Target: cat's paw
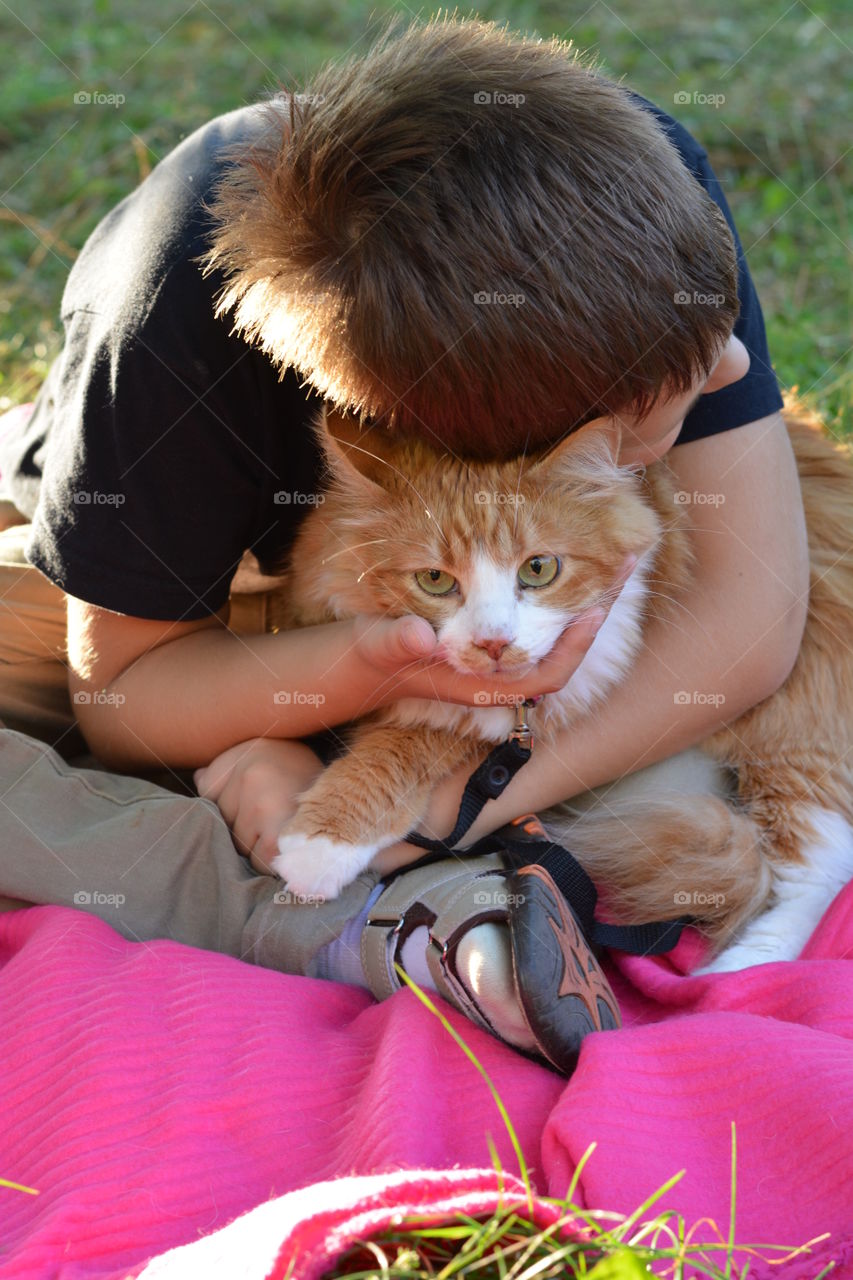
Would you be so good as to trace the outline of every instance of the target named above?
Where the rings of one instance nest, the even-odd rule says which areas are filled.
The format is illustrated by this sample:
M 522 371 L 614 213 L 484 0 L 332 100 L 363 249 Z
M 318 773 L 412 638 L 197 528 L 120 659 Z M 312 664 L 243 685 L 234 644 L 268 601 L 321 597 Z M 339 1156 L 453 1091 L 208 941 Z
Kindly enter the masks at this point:
M 337 898 L 343 888 L 355 879 L 367 866 L 377 851 L 376 845 L 350 845 L 322 836 L 311 836 L 295 832 L 281 835 L 278 841 L 279 853 L 272 863 L 272 870 L 280 876 L 291 893 L 329 900 Z
M 797 958 L 789 950 L 780 945 L 753 946 L 737 944 L 724 950 L 708 963 L 692 971 L 691 976 L 703 976 L 708 974 L 736 972 L 764 964 L 791 960 Z

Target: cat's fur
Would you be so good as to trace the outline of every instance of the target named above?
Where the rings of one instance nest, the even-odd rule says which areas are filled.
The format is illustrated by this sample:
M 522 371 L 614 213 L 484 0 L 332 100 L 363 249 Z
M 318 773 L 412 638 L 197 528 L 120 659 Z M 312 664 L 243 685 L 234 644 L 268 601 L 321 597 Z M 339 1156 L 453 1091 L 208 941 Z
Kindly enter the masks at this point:
M 684 509 L 675 499 L 673 476 L 663 460 L 645 470 L 615 467 L 610 439 L 593 431 L 570 437 L 543 458 L 469 465 L 436 453 L 422 442 L 393 443 L 332 414 L 317 427 L 330 472 L 324 501 L 303 520 L 276 604 L 280 627 L 304 626 L 365 613 L 421 614 L 437 629 L 442 655 L 460 671 L 491 673 L 495 662 L 475 641 L 509 640 L 500 665 L 532 664 L 548 652 L 567 623 L 597 601 L 608 601 L 625 555 L 636 554 L 639 562 L 573 678 L 531 713 L 538 751 L 549 750 L 557 733 L 588 712 L 629 671 L 650 616 L 662 615 L 678 626 L 677 598 L 691 579 L 692 561 Z M 574 852 L 596 881 L 613 919 L 639 923 L 687 913 L 701 918 L 721 970 L 797 956 L 829 902 L 853 875 L 853 554 L 853 470 L 846 450 L 828 440 L 816 418 L 790 399 L 784 413 L 799 468 L 809 535 L 811 563 L 809 615 L 798 661 L 783 687 L 694 750 L 549 812 L 545 826 Z M 407 697 L 365 718 L 349 730 L 349 751 L 330 765 L 306 794 L 280 840 L 274 867 L 294 891 L 334 896 L 383 848 L 403 838 L 422 818 L 430 791 L 440 778 L 461 765 L 474 766 L 513 726 L 512 707 L 489 705 L 472 708 Z M 518 587 L 518 565 L 535 554 L 558 556 L 563 568 L 550 586 Z M 415 582 L 415 571 L 440 567 L 458 579 L 459 593 L 431 596 Z

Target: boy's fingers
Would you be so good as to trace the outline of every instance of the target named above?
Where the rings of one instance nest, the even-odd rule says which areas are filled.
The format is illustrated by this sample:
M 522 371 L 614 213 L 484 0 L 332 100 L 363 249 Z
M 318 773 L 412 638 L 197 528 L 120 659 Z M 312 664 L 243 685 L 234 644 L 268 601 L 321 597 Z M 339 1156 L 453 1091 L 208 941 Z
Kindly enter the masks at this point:
M 277 875 L 272 869 L 272 864 L 278 853 L 278 833 L 268 830 L 260 833 L 258 837 L 254 842 L 249 856 L 251 865 L 256 872 L 263 875 L 273 876 Z M 284 830 L 283 825 L 279 823 L 279 829 Z
M 193 775 L 195 785 L 199 796 L 218 802 L 232 771 L 230 765 L 221 766 L 217 757 L 210 765 L 196 770 Z
M 485 692 L 517 693 L 519 697 L 539 695 L 557 691 L 565 686 L 581 662 L 612 606 L 637 564 L 637 556 L 630 555 L 625 557 L 603 604 L 591 606 L 566 627 L 549 653 L 543 657 L 521 682 L 511 677 L 498 678 L 463 676 L 449 670 L 443 661 L 424 661 L 422 670 L 430 681 L 429 687 L 419 695 L 469 705 L 479 705 Z M 363 656 L 376 667 L 390 669 L 409 668 L 407 675 L 417 675 L 416 658 L 428 660 L 438 645 L 437 636 L 426 620 L 413 614 L 398 619 L 384 620 L 366 615 L 356 620 L 356 643 Z
M 239 829 L 231 827 L 231 837 L 240 856 L 251 858 L 252 846 L 250 842 L 244 838 Z
M 550 651 L 522 678 L 515 676 L 461 676 L 450 672 L 451 685 L 440 687 L 438 680 L 430 696 L 459 702 L 463 705 L 480 705 L 492 695 L 500 694 L 503 699 L 514 696 L 520 699 L 556 692 L 566 684 L 579 665 L 606 616 L 605 609 L 596 606 L 567 626 Z
M 425 619 L 412 615 L 396 619 L 380 619 L 365 617 L 356 620 L 356 644 L 365 658 L 375 666 L 392 669 L 411 662 L 415 659 L 428 657 L 436 646 L 437 638 L 433 629 Z
M 218 802 L 221 794 L 232 775 L 235 767 L 243 757 L 249 744 L 245 743 L 228 749 L 217 756 L 206 766 L 200 767 L 194 771 L 193 777 L 196 788 L 200 796 Z
M 216 776 L 210 765 L 196 770 L 193 775 L 195 786 L 200 797 L 209 799 L 215 802 L 222 788 L 222 778 Z
M 537 687 L 536 692 L 555 692 L 566 684 L 580 664 L 606 617 L 605 609 L 597 607 L 578 618 L 565 629 L 549 653 L 542 658 L 535 669 Z

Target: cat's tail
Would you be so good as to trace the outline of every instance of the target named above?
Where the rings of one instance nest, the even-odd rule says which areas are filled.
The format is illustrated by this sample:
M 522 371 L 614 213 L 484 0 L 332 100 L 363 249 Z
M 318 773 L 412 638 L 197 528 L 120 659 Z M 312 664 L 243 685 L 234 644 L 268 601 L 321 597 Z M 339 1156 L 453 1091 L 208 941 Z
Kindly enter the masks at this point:
M 682 915 L 693 916 L 716 950 L 722 948 L 767 903 L 773 888 L 766 836 L 755 821 L 724 800 L 706 793 L 654 798 L 653 802 L 635 798 L 604 800 L 588 811 L 572 811 L 570 802 L 541 814 L 548 835 L 569 849 L 587 871 L 599 890 L 602 917 L 620 923 L 641 923 L 671 919 Z

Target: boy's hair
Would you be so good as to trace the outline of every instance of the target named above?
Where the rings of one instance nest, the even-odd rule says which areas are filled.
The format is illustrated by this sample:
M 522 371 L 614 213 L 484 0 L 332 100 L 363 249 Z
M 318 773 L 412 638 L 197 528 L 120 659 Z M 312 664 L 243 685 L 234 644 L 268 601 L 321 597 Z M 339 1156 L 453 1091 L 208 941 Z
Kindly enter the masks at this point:
M 262 104 L 268 123 L 253 146 L 234 153 L 209 207 L 215 223 L 205 269 L 225 272 L 216 314 L 234 311 L 235 327 L 283 367 L 292 366 L 337 406 L 469 457 L 506 457 L 549 444 L 596 415 L 632 408 L 644 415 L 659 395 L 686 391 L 713 367 L 737 317 L 737 268 L 732 236 L 720 210 L 685 166 L 655 117 L 563 43 L 513 35 L 489 22 L 447 19 L 390 28 L 365 55 L 322 69 L 300 94 L 278 95 Z

